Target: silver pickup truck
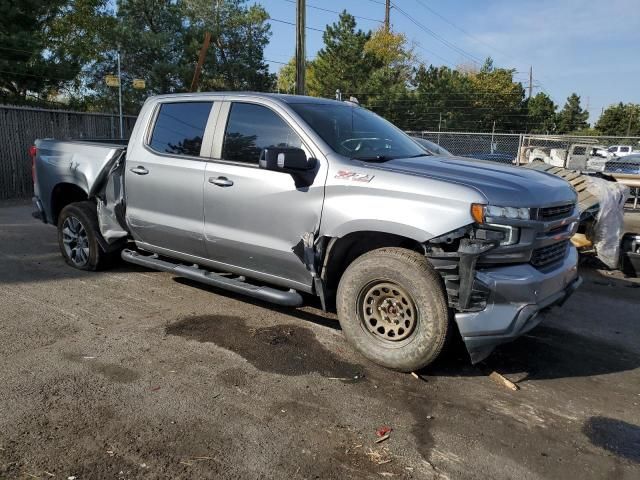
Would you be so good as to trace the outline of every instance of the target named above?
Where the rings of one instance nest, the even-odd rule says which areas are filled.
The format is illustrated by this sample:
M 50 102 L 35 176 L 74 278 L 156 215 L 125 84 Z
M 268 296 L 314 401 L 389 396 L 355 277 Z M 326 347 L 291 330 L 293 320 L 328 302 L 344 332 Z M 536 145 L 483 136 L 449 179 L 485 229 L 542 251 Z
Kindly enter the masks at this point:
M 336 309 L 343 332 L 352 345 L 373 362 L 402 371 L 414 371 L 434 361 L 453 332 L 459 331 L 474 363 L 482 360 L 499 344 L 520 336 L 538 324 L 540 310 L 563 302 L 578 286 L 577 253 L 568 241 L 577 227 L 576 193 L 565 180 L 538 171 L 461 158 L 434 156 L 404 133 L 375 114 L 354 104 L 310 97 L 249 93 L 207 93 L 158 96 L 146 100 L 128 144 L 39 139 L 33 148 L 36 214 L 45 222 L 57 226 L 60 249 L 68 265 L 89 271 L 104 267 L 116 255 L 127 261 L 282 305 L 300 306 L 304 293 L 318 296 L 324 309 Z

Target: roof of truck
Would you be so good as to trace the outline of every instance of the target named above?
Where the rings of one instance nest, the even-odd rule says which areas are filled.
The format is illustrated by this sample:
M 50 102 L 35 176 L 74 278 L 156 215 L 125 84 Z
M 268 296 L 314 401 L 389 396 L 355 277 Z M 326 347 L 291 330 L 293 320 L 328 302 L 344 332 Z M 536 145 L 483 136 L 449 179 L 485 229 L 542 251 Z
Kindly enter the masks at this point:
M 151 97 L 156 99 L 186 97 L 197 97 L 204 96 L 208 97 L 215 96 L 224 96 L 228 95 L 239 96 L 243 96 L 256 98 L 266 98 L 291 104 L 296 103 L 330 104 L 338 104 L 343 105 L 346 103 L 331 99 L 307 96 L 284 94 L 259 92 L 241 91 L 232 91 L 226 92 L 215 91 L 213 92 L 181 93 L 159 95 Z

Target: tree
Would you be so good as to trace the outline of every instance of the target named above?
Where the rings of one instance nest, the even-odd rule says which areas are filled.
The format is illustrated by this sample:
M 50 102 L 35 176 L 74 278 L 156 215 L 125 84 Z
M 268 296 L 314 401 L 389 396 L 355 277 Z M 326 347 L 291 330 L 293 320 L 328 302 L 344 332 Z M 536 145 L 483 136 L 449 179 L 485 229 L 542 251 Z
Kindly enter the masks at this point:
M 555 133 L 556 129 L 556 106 L 552 99 L 547 94 L 540 92 L 528 100 L 526 104 L 527 114 L 527 130 L 532 133 L 549 134 Z
M 472 98 L 471 93 L 472 87 L 468 76 L 456 70 L 444 66 L 438 67 L 432 65 L 428 67 L 420 66 L 417 70 L 414 81 L 413 99 L 415 103 L 415 111 L 413 117 L 409 121 L 408 128 L 418 130 L 459 130 L 467 128 L 466 120 L 469 112 L 473 112 Z
M 295 62 L 295 56 L 290 61 L 279 70 L 276 83 L 278 93 L 285 93 L 294 94 L 295 92 L 296 73 Z M 313 78 L 312 62 L 307 61 L 306 66 L 305 78 L 307 83 L 311 82 L 312 84 L 316 81 Z
M 268 43 L 270 35 L 270 26 L 267 22 L 269 16 L 263 7 L 257 4 L 246 7 L 247 0 L 223 0 L 216 3 L 209 0 L 190 0 L 185 3 L 185 15 L 191 30 L 187 51 L 193 52 L 192 63 L 194 63 L 205 31 L 212 31 L 212 44 L 203 67 L 201 83 L 202 90 L 272 90 L 275 85 L 275 75 L 271 74 L 264 60 L 264 49 Z
M 489 56 L 478 73 L 468 73 L 471 89 L 470 93 L 472 110 L 469 111 L 467 124 L 469 129 L 484 131 L 490 131 L 495 124 L 497 130 L 504 131 L 519 131 L 523 130 L 524 119 L 526 115 L 523 107 L 524 89 L 521 83 L 514 81 L 513 77 L 515 70 L 494 67 L 493 61 Z
M 15 100 L 37 97 L 44 99 L 64 88 L 80 87 L 80 72 L 87 59 L 95 49 L 95 37 L 91 35 L 109 14 L 108 0 L 24 0 L 18 1 L 0 0 L 0 91 L 0 95 Z
M 587 121 L 589 115 L 588 111 L 582 109 L 580 102 L 580 96 L 573 92 L 568 98 L 562 110 L 559 112 L 557 120 L 557 132 L 561 134 L 566 134 L 590 127 Z
M 118 0 L 117 29 L 104 35 L 110 44 L 97 62 L 91 66 L 89 87 L 94 92 L 90 102 L 99 109 L 114 110 L 117 99 L 114 91 L 104 84 L 104 75 L 116 73 L 116 52 L 120 49 L 123 80 L 123 101 L 127 112 L 136 113 L 146 97 L 156 94 L 188 91 L 191 85 L 196 64 L 206 30 L 211 33 L 212 39 L 200 76 L 199 89 L 204 91 L 227 90 L 273 90 L 275 78 L 264 61 L 263 52 L 270 34 L 267 12 L 259 5 L 246 6 L 246 0 L 222 0 L 213 3 L 207 0 Z M 130 87 L 134 78 L 145 79 L 145 90 L 135 90 Z
M 333 97 L 338 88 L 345 95 L 359 93 L 367 81 L 372 71 L 380 64 L 371 54 L 365 52 L 365 45 L 371 37 L 371 33 L 356 29 L 356 19 L 345 11 L 340 14 L 338 22 L 327 26 L 323 36 L 324 45 L 311 65 L 312 76 L 307 83 L 308 93 L 315 96 Z
M 625 104 L 621 103 L 609 106 L 602 114 L 595 125 L 595 129 L 602 135 L 621 136 L 625 135 L 636 136 L 640 136 L 640 105 L 631 103 Z

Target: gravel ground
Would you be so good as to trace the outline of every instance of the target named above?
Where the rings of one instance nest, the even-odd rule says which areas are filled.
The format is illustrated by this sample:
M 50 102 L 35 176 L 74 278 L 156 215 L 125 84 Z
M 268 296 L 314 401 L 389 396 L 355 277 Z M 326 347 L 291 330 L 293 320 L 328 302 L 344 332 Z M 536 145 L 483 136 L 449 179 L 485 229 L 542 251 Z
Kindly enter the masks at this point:
M 58 253 L 55 229 L 30 218 L 31 207 L 23 202 L 0 204 L 0 379 L 0 478 L 294 478 L 522 478 L 640 478 L 640 282 L 587 267 L 581 268 L 586 282 L 562 309 L 549 311 L 542 325 L 523 338 L 498 349 L 486 362 L 472 367 L 460 346 L 421 374 L 421 380 L 379 368 L 360 357 L 345 343 L 334 317 L 322 313 L 312 299 L 306 308 L 283 309 L 126 264 L 102 273 L 84 273 L 67 267 Z M 521 386 L 515 393 L 491 381 L 487 375 L 495 369 Z M 375 430 L 384 425 L 393 429 L 388 440 L 376 444 Z M 640 232 L 640 214 L 629 214 L 632 229 Z

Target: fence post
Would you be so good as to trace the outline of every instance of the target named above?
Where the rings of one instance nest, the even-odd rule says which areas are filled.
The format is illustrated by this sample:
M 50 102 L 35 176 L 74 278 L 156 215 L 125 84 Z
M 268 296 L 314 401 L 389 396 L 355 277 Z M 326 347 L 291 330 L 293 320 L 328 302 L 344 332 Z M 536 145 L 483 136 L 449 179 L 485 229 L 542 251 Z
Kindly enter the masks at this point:
M 517 165 L 520 165 L 521 161 L 521 157 L 520 159 L 523 142 L 524 134 L 519 134 L 519 138 L 517 152 L 516 158 L 517 160 Z

